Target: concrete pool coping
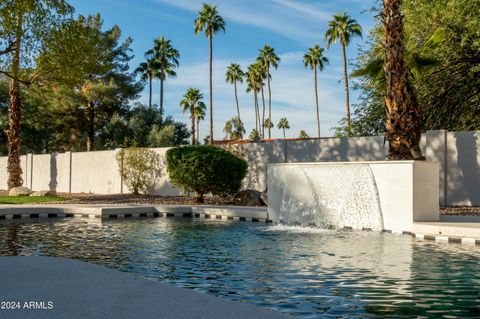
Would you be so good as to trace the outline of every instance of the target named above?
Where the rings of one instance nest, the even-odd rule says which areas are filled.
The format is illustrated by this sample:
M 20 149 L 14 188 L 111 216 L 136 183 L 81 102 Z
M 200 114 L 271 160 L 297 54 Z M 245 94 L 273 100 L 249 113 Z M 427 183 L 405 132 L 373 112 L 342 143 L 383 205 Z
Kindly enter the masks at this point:
M 0 219 L 8 220 L 15 219 L 43 218 L 66 217 L 110 218 L 166 217 L 186 217 L 256 222 L 268 222 L 268 213 L 266 207 L 226 206 L 202 205 L 195 206 L 183 205 L 142 205 L 120 204 L 91 204 L 87 205 L 67 204 L 51 204 L 49 205 L 0 205 Z
M 40 205 L 0 205 L 0 220 L 23 219 L 21 220 L 74 217 L 101 219 L 158 217 L 193 218 L 216 220 L 248 222 L 271 222 L 268 218 L 267 207 L 200 205 L 195 206 L 183 205 L 146 205 L 124 204 L 42 204 Z M 411 230 L 402 231 L 382 230 L 384 232 L 406 234 L 421 240 L 433 240 L 438 241 L 480 245 L 480 216 L 463 216 L 441 215 L 439 221 L 414 222 Z M 344 229 L 352 229 L 350 226 Z
M 15 256 L 13 257 L 0 257 L 0 269 L 2 269 L 2 279 L 0 295 L 2 302 L 18 303 L 20 309 L 0 309 L 0 317 L 14 319 L 18 318 L 27 319 L 59 318 L 80 319 L 88 318 L 117 319 L 145 318 L 180 319 L 194 318 L 205 319 L 215 318 L 222 319 L 248 319 L 252 318 L 285 319 L 294 317 L 282 313 L 253 305 L 248 303 L 228 301 L 217 297 L 153 280 L 140 278 L 131 274 L 81 261 L 63 258 L 38 256 Z

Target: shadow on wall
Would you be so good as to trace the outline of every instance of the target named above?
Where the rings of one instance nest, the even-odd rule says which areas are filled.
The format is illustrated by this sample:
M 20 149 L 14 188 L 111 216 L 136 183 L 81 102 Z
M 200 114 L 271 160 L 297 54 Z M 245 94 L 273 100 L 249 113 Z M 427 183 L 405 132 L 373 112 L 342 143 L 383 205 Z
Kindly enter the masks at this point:
M 472 205 L 480 205 L 480 190 L 479 155 L 478 145 L 480 141 L 477 140 L 478 136 L 474 130 L 470 132 L 459 132 L 455 134 L 455 142 L 457 150 L 457 157 L 456 161 L 459 169 L 461 172 L 461 186 L 462 192 L 457 194 L 456 201 L 460 201 Z
M 300 162 L 326 162 L 349 161 L 369 161 L 384 160 L 385 152 L 386 149 L 383 144 L 383 137 L 363 137 L 341 138 L 333 138 L 313 139 L 302 141 L 287 141 L 287 146 L 286 150 L 287 156 L 287 162 L 291 163 Z
M 52 191 L 56 191 L 57 189 L 58 182 L 57 179 L 58 172 L 57 165 L 57 155 L 56 153 L 52 153 L 50 156 L 50 175 L 49 190 Z

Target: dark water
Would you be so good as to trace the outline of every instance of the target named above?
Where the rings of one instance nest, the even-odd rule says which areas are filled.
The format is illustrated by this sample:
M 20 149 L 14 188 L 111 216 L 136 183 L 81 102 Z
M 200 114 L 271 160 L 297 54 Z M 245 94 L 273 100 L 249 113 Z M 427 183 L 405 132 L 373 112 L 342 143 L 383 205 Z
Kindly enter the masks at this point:
M 308 230 L 256 224 L 196 220 L 178 221 L 158 218 L 140 220 L 90 221 L 75 219 L 53 222 L 31 223 L 0 223 L 0 255 L 36 255 L 59 256 L 80 259 L 211 294 L 227 299 L 252 303 L 306 318 L 480 318 L 480 249 L 476 247 L 418 241 L 407 236 L 375 233 Z

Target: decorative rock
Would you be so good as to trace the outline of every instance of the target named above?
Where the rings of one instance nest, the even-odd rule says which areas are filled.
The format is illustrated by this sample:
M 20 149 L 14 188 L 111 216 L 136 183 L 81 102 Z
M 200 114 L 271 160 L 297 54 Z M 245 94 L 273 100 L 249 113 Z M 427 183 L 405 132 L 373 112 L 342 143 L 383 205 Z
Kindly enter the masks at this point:
M 29 196 L 55 196 L 56 194 L 56 192 L 51 190 L 42 190 L 40 191 L 36 191 L 30 194 L 32 195 Z
M 263 201 L 266 206 L 268 206 L 268 189 L 267 189 L 261 193 L 260 196 L 261 200 Z
M 236 194 L 234 198 L 234 204 L 240 206 L 266 206 L 265 202 L 262 200 L 261 195 L 262 193 L 258 191 L 249 189 L 247 190 L 241 191 Z
M 32 193 L 30 189 L 27 187 L 14 187 L 9 190 L 9 196 L 28 196 Z

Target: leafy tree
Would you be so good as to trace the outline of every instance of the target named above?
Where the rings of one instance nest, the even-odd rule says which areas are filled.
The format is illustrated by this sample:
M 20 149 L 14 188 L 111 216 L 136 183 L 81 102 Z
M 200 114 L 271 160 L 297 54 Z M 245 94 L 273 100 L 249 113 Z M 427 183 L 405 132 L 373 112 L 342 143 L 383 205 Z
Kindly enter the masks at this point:
M 328 63 L 328 59 L 322 55 L 324 50 L 321 46 L 317 44 L 309 49 L 308 53 L 304 54 L 303 60 L 305 68 L 308 67 L 314 71 L 314 78 L 315 94 L 316 108 L 317 124 L 318 136 L 320 139 L 320 120 L 319 111 L 318 96 L 317 73 L 317 69 L 321 71 L 324 69 L 324 64 Z
M 186 140 L 191 136 L 187 128 L 185 123 L 175 122 L 171 116 L 164 118 L 158 108 L 152 108 L 137 103 L 131 110 L 122 115 L 116 113 L 107 125 L 100 132 L 98 139 L 101 147 L 109 148 L 140 147 L 165 147 L 182 145 L 188 143 Z
M 423 115 L 422 130 L 445 129 L 452 131 L 473 130 L 480 129 L 478 118 L 480 96 L 478 76 L 478 43 L 480 24 L 478 17 L 480 6 L 479 2 L 466 0 L 417 2 L 410 0 L 404 0 L 402 8 L 404 19 L 404 60 L 411 73 L 409 81 L 415 89 Z M 384 53 L 383 35 L 379 24 L 370 35 L 367 50 L 362 51 L 359 56 L 352 76 L 356 76 L 356 87 L 362 91 L 353 115 L 351 127 L 352 134 L 357 136 L 385 134 L 386 117 L 384 101 L 386 80 L 383 70 Z M 336 129 L 336 135 L 346 136 L 345 125 Z
M 116 157 L 119 167 L 120 174 L 124 183 L 125 183 L 134 194 L 139 194 L 140 192 L 147 194 L 151 192 L 157 180 L 161 175 L 162 170 L 160 158 L 158 154 L 155 151 L 144 148 L 129 148 L 120 150 L 117 154 Z
M 159 125 L 155 124 L 150 131 L 148 137 L 148 141 L 149 147 L 169 147 L 174 146 L 175 132 L 175 125 L 171 124 L 166 125 L 161 129 Z
M 173 117 L 169 116 L 168 115 L 164 122 L 165 125 L 173 125 L 175 129 L 174 132 L 173 139 L 172 143 L 167 146 L 175 146 L 184 145 L 188 144 L 188 139 L 190 136 L 190 132 L 189 134 L 187 126 L 185 123 L 174 121 Z
M 160 80 L 160 108 L 161 114 L 164 114 L 164 82 L 167 77 L 176 77 L 175 69 L 179 66 L 179 61 L 180 55 L 179 51 L 172 46 L 171 41 L 162 36 L 155 39 L 153 48 L 146 53 L 153 57 L 157 65 L 157 69 L 158 71 L 155 76 Z
M 245 134 L 245 129 L 243 123 L 240 119 L 236 117 L 232 117 L 231 119 L 226 122 L 225 126 L 223 131 L 227 134 L 225 138 L 229 140 L 240 140 L 243 138 L 243 134 Z
M 231 63 L 229 67 L 227 69 L 226 75 L 226 79 L 227 83 L 230 83 L 234 85 L 235 95 L 236 104 L 237 108 L 237 116 L 239 120 L 241 120 L 239 106 L 237 91 L 237 82 L 243 83 L 243 79 L 245 75 L 243 71 L 241 69 L 240 65 L 235 63 Z
M 104 127 L 115 113 L 124 113 L 129 102 L 137 97 L 142 88 L 142 84 L 135 81 L 134 74 L 130 73 L 128 62 L 132 59 L 130 46 L 132 39 L 128 37 L 120 43 L 121 31 L 119 27 L 115 26 L 103 32 L 101 15 L 97 15 L 85 17 L 79 16 L 77 20 L 69 20 L 63 24 L 60 30 L 52 32 L 51 38 L 48 44 L 50 50 L 39 56 L 39 61 L 47 65 L 54 62 L 56 56 L 62 56 L 62 52 L 74 49 L 86 53 L 81 55 L 76 50 L 75 65 L 68 69 L 68 76 L 60 81 L 48 83 L 50 91 L 61 91 L 61 94 L 54 94 L 58 100 L 54 103 L 61 109 L 70 116 L 76 117 L 78 122 L 87 123 L 79 128 L 82 136 L 86 133 L 87 137 L 86 146 L 88 151 L 94 150 L 96 144 L 95 139 L 99 129 Z
M 405 2 L 402 9 L 405 16 L 404 28 L 408 42 L 411 42 L 411 47 L 426 47 L 430 55 L 441 62 L 422 78 L 416 78 L 415 85 L 420 104 L 423 108 L 425 129 L 470 130 L 480 130 L 479 116 L 480 112 L 480 21 L 480 3 L 476 1 L 463 0 L 445 1 L 429 1 L 417 3 L 411 0 Z
M 285 130 L 290 129 L 289 123 L 287 119 L 287 118 L 284 117 L 280 119 L 277 127 L 283 130 L 283 134 L 285 140 L 286 137 L 285 132 Z
M 275 49 L 268 45 L 266 45 L 260 50 L 260 54 L 258 58 L 259 63 L 264 67 L 266 75 L 267 80 L 268 96 L 268 119 L 271 120 L 271 94 L 270 81 L 271 77 L 270 72 L 270 67 L 273 66 L 276 70 L 281 59 L 275 54 L 274 50 Z M 269 138 L 271 138 L 271 129 L 269 126 L 268 130 Z
M 327 30 L 325 35 L 325 39 L 327 42 L 327 49 L 334 43 L 340 42 L 342 48 L 342 52 L 344 65 L 344 75 L 346 98 L 346 115 L 347 129 L 350 133 L 350 115 L 349 92 L 348 79 L 347 62 L 346 53 L 345 49 L 349 44 L 352 37 L 358 36 L 362 37 L 362 29 L 356 20 L 351 18 L 346 11 L 343 14 L 337 13 L 329 23 L 329 26 Z
M 242 181 L 246 175 L 248 166 L 246 161 L 237 157 L 224 149 L 210 145 L 204 146 L 191 146 L 169 149 L 166 154 L 167 168 L 171 183 L 187 192 L 196 191 L 195 203 L 204 203 L 204 195 L 210 193 L 214 195 L 227 196 L 234 194 L 240 189 Z
M 191 133 L 192 139 L 191 144 L 194 145 L 196 144 L 195 136 L 196 130 L 195 132 L 196 116 L 196 109 L 205 109 L 206 107 L 203 101 L 202 102 L 203 96 L 199 89 L 195 88 L 189 88 L 183 96 L 183 99 L 179 102 L 183 113 L 190 112 L 191 126 Z
M 20 165 L 20 156 L 21 142 L 20 138 L 21 126 L 21 84 L 32 85 L 41 78 L 37 72 L 29 72 L 34 65 L 33 63 L 38 53 L 42 48 L 49 33 L 72 9 L 66 1 L 60 0 L 51 1 L 43 0 L 5 0 L 0 3 L 0 73 L 10 79 L 9 92 L 10 99 L 8 116 L 9 128 L 7 132 L 8 144 L 7 148 L 8 154 L 7 166 L 8 176 L 7 184 L 9 189 L 22 185 L 22 171 Z
M 215 34 L 220 31 L 225 31 L 225 23 L 222 17 L 218 13 L 217 7 L 210 4 L 204 3 L 202 9 L 199 13 L 198 18 L 194 22 L 194 33 L 197 35 L 204 31 L 205 35 L 209 41 L 209 50 L 210 54 L 209 63 L 209 75 L 210 97 L 210 143 L 213 144 L 213 94 L 212 73 L 213 57 L 212 59 L 213 50 L 213 46 L 212 41 Z

